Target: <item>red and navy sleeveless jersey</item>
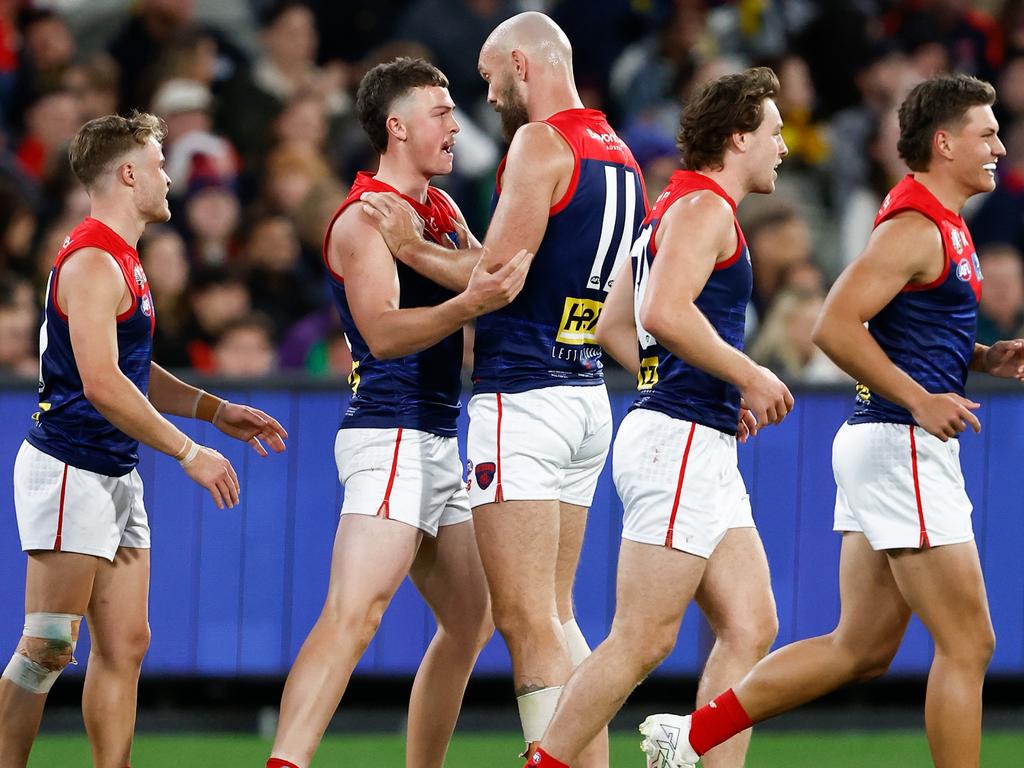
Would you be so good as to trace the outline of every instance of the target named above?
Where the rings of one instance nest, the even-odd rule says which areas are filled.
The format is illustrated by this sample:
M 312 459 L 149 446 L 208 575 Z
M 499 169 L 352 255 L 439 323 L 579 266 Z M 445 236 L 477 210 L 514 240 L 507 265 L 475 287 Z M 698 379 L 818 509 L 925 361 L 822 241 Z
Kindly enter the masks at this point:
M 944 269 L 937 279 L 926 285 L 907 284 L 868 324 L 868 331 L 893 363 L 930 393 L 964 393 L 969 367 L 974 353 L 977 309 L 982 293 L 982 271 L 968 228 L 959 215 L 945 208 L 925 186 L 909 174 L 885 197 L 875 221 L 875 227 L 902 212 L 915 211 L 932 221 L 940 231 L 944 252 Z M 867 386 L 858 383 L 855 410 L 848 423 L 886 422 L 904 424 L 915 424 L 909 411 L 871 391 Z
M 716 264 L 695 303 L 724 341 L 740 351 L 744 344 L 746 311 L 752 290 L 752 273 L 749 250 L 735 214 L 736 204 L 717 183 L 706 175 L 691 171 L 677 171 L 647 217 L 632 251 L 632 261 L 635 281 L 634 308 L 641 363 L 638 378 L 639 395 L 632 407 L 655 410 L 676 418 L 704 425 L 732 435 L 736 433 L 739 415 L 740 393 L 735 386 L 687 363 L 673 354 L 644 329 L 640 319 L 640 310 L 656 254 L 655 236 L 660 222 L 670 207 L 682 197 L 701 190 L 710 190 L 728 202 L 733 211 L 737 242 L 736 250 L 729 258 Z
M 463 334 L 461 329 L 425 350 L 395 359 L 379 360 L 372 355 L 352 316 L 347 299 L 344 278 L 332 270 L 328 258 L 330 232 L 335 220 L 365 192 L 399 192 L 366 172 L 357 175 L 348 196 L 337 210 L 328 228 L 324 243 L 323 256 L 346 338 L 352 354 L 353 366 L 349 381 L 353 394 L 341 424 L 342 428 L 403 428 L 415 429 L 446 437 L 454 437 L 457 433 L 456 422 L 460 411 L 461 369 L 463 354 Z M 458 246 L 455 208 L 447 196 L 437 188 L 427 187 L 428 204 L 401 195 L 425 221 L 424 237 L 438 244 L 454 248 Z M 396 262 L 400 288 L 400 308 L 434 306 L 454 297 L 454 293 L 419 274 L 400 262 Z
M 71 466 L 109 476 L 124 476 L 138 464 L 138 442 L 116 428 L 94 408 L 84 395 L 82 382 L 71 344 L 68 317 L 59 307 L 56 299 L 61 270 L 68 258 L 82 248 L 97 248 L 110 254 L 120 269 L 132 298 L 132 305 L 117 317 L 118 368 L 144 395 L 148 393 L 155 314 L 150 288 L 136 250 L 100 220 L 88 217 L 74 229 L 62 244 L 48 280 L 43 323 L 40 332 L 39 410 L 27 441 L 40 450 Z
M 574 109 L 557 113 L 544 121 L 561 135 L 573 152 L 575 163 L 571 181 L 563 197 L 550 209 L 547 227 L 520 294 L 508 306 L 479 318 L 476 323 L 474 393 L 517 392 L 557 385 L 595 385 L 603 383 L 601 352 L 593 334 L 604 301 L 618 268 L 623 264 L 647 208 L 641 172 L 628 147 L 613 131 L 601 111 Z M 501 163 L 493 205 L 497 205 L 504 162 Z

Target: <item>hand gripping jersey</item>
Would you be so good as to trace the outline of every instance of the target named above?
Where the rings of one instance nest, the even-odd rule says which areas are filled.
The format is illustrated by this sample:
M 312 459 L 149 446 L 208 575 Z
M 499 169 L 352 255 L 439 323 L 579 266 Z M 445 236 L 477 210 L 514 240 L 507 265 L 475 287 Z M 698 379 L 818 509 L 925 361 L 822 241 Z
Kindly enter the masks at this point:
M 390 192 L 398 194 L 397 190 L 361 171 L 357 176 L 349 194 L 335 214 L 327 230 L 323 252 L 333 293 L 353 360 L 353 368 L 349 380 L 353 395 L 341 424 L 341 428 L 410 428 L 445 437 L 457 436 L 456 421 L 460 410 L 461 368 L 463 353 L 463 335 L 461 329 L 428 349 L 396 359 L 378 360 L 373 356 L 355 323 L 348 304 L 344 279 L 331 269 L 327 256 L 331 229 L 338 216 L 365 192 Z M 428 205 L 401 195 L 425 221 L 424 236 L 435 243 L 454 248 L 458 245 L 455 223 L 457 219 L 454 207 L 446 195 L 436 188 L 427 187 Z M 400 308 L 434 306 L 451 298 L 456 294 L 420 275 L 402 263 L 396 262 L 400 288 Z
M 632 252 L 635 285 L 634 308 L 641 362 L 638 377 L 639 396 L 632 407 L 659 411 L 672 417 L 700 424 L 734 435 L 738 425 L 740 394 L 735 386 L 685 362 L 671 353 L 643 328 L 640 318 L 640 309 L 656 254 L 655 237 L 658 225 L 669 208 L 679 199 L 696 191 L 709 190 L 726 200 L 733 211 L 738 247 L 729 259 L 717 263 L 695 303 L 724 341 L 739 350 L 743 350 L 746 310 L 752 291 L 752 274 L 749 251 L 739 223 L 735 219 L 736 204 L 716 182 L 707 176 L 693 171 L 677 171 L 645 221 Z
M 623 264 L 647 208 L 640 170 L 627 146 L 616 135 L 601 112 L 574 108 L 557 113 L 543 122 L 555 129 L 571 148 L 575 159 L 573 177 L 563 197 L 550 210 L 547 228 L 520 294 L 510 305 L 477 319 L 475 345 L 474 394 L 500 392 L 515 393 L 557 385 L 594 385 L 603 383 L 601 349 L 595 344 L 594 331 L 604 301 L 618 268 Z M 499 183 L 493 203 L 497 206 L 504 160 L 498 170 Z
M 945 259 L 942 275 L 927 285 L 906 285 L 868 324 L 868 331 L 893 363 L 931 393 L 964 393 L 969 366 L 974 352 L 977 308 L 982 292 L 982 275 L 978 258 L 966 224 L 960 216 L 945 207 L 909 173 L 886 197 L 876 218 L 875 227 L 903 211 L 916 211 L 931 220 L 940 231 Z M 858 384 L 855 410 L 848 423 L 890 422 L 909 425 L 915 423 L 909 411 Z
M 136 250 L 101 221 L 88 217 L 74 229 L 62 244 L 47 283 L 43 325 L 40 332 L 39 412 L 34 416 L 36 422 L 26 440 L 41 451 L 73 467 L 113 477 L 128 474 L 138 463 L 138 442 L 113 426 L 86 399 L 71 344 L 68 317 L 58 307 L 56 298 L 61 269 L 71 255 L 82 248 L 97 248 L 111 254 L 120 269 L 132 297 L 132 305 L 117 318 L 118 368 L 144 395 L 148 393 L 155 313 L 149 286 Z

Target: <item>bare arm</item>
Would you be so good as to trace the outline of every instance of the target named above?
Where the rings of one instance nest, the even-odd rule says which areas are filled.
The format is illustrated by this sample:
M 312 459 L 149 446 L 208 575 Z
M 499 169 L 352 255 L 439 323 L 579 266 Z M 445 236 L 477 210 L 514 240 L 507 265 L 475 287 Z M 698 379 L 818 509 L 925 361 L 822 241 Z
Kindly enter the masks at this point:
M 502 191 L 482 248 L 472 241 L 459 260 L 475 266 L 483 256 L 488 270 L 492 271 L 505 264 L 522 249 L 535 254 L 545 233 L 550 208 L 567 189 L 574 165 L 572 151 L 554 129 L 542 123 L 529 123 L 518 130 L 511 144 L 502 180 Z M 454 290 L 462 290 L 469 282 L 465 264 L 460 268 L 451 268 L 452 254 L 450 250 L 422 238 L 422 227 L 410 218 L 411 206 L 400 211 L 392 195 L 363 195 L 363 210 L 381 230 L 393 256 L 434 282 Z M 459 285 L 456 276 L 465 274 L 467 282 Z
M 843 272 L 830 291 L 814 330 L 814 341 L 841 368 L 872 391 L 910 411 L 919 425 L 944 440 L 963 430 L 965 420 L 980 430 L 980 423 L 970 411 L 971 401 L 956 395 L 931 395 L 909 375 L 893 363 L 867 330 L 865 323 L 875 316 L 909 283 L 927 283 L 939 277 L 945 257 L 939 231 L 933 223 L 918 213 L 903 213 L 877 226 L 861 255 Z
M 1024 383 L 1024 339 L 998 341 L 989 347 L 976 342 L 970 366 L 971 370 L 985 373 L 1002 378 L 1014 378 Z
M 470 319 L 503 306 L 510 302 L 522 287 L 532 254 L 521 252 L 494 274 L 476 267 L 464 292 L 436 306 L 399 309 L 400 287 L 393 257 L 368 216 L 359 209 L 351 208 L 339 217 L 332 230 L 328 254 L 332 269 L 344 276 L 347 296 L 354 320 L 374 356 L 380 359 L 395 358 L 414 353 L 432 346 L 460 328 Z
M 261 441 L 266 440 L 274 451 L 279 453 L 285 450 L 286 430 L 272 417 L 258 409 L 242 404 L 232 403 L 182 381 L 155 363 L 150 364 L 149 402 L 160 412 L 179 416 L 195 418 L 210 422 L 222 432 L 249 444 L 262 456 L 266 456 L 267 452 Z
M 389 192 L 368 192 L 361 196 L 363 212 L 373 221 L 392 254 L 402 254 L 402 261 L 414 270 L 436 283 L 450 290 L 461 292 L 466 289 L 473 269 L 481 255 L 480 244 L 470 231 L 462 213 L 453 200 L 449 199 L 456 211 L 456 230 L 459 242 L 458 248 L 454 250 L 426 241 L 422 236 L 424 222 L 417 212 L 397 194 Z
M 108 253 L 94 248 L 85 248 L 73 254 L 62 266 L 56 302 L 63 307 L 68 318 L 72 348 L 85 396 L 97 411 L 114 426 L 129 436 L 179 460 L 188 475 L 209 491 L 219 508 L 237 505 L 239 488 L 237 477 L 229 462 L 217 452 L 197 445 L 161 415 L 147 398 L 121 371 L 118 365 L 117 311 L 128 302 L 127 289 L 119 268 Z
M 636 377 L 640 366 L 638 343 L 635 321 L 633 272 L 631 260 L 627 259 L 616 276 L 612 287 L 608 294 L 600 315 L 595 331 L 596 341 L 621 365 Z
M 639 312 L 641 326 L 675 355 L 686 362 L 738 387 L 748 408 L 752 411 L 760 426 L 781 421 L 792 408 L 793 399 L 787 388 L 769 371 L 723 340 L 695 303 L 712 273 L 715 264 L 731 255 L 737 246 L 732 210 L 724 200 L 710 192 L 702 192 L 686 196 L 669 208 L 662 220 L 655 237 L 658 255 L 653 264 Z

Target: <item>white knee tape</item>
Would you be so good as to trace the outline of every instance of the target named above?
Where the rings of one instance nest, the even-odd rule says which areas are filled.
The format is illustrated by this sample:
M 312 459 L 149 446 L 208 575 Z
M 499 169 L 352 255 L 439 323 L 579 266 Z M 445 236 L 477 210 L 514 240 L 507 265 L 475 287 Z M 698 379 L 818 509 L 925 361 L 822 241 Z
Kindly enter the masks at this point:
M 70 644 L 73 652 L 77 644 L 77 637 L 74 631 L 74 624 L 81 620 L 82 616 L 73 614 L 38 612 L 27 614 L 23 631 L 24 636 L 65 642 Z
M 43 694 L 48 693 L 56 679 L 60 676 L 61 670 L 51 671 L 28 658 L 20 653 L 15 653 L 0 677 L 30 692 Z
M 77 663 L 72 656 L 78 643 L 74 624 L 82 619 L 81 615 L 39 612 L 27 614 L 23 633 L 24 637 L 50 640 L 69 645 L 71 649 L 71 663 Z M 16 652 L 2 674 L 3 678 L 22 688 L 35 693 L 47 693 L 63 669 L 51 670 L 20 652 Z
M 539 741 L 543 735 L 554 714 L 563 686 L 552 686 L 540 690 L 518 696 L 517 702 L 525 740 L 528 743 Z
M 562 627 L 570 658 L 573 668 L 577 667 L 590 655 L 591 651 L 586 639 L 576 621 L 574 617 L 562 625 Z

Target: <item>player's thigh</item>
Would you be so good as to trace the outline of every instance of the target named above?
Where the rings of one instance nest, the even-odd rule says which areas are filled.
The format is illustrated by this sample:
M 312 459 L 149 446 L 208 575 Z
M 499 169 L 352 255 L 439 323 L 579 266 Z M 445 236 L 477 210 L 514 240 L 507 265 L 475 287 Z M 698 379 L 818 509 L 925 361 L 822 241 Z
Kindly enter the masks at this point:
M 422 532 L 412 525 L 383 518 L 355 514 L 341 516 L 335 539 L 325 610 L 346 614 L 352 611 L 363 613 L 373 604 L 382 611 L 410 570 L 422 537 Z
M 541 606 L 552 605 L 555 598 L 555 577 L 560 526 L 559 502 L 555 499 L 540 501 L 513 501 L 476 506 L 473 511 L 473 523 L 481 559 L 494 604 L 496 609 L 519 604 Z
M 26 572 L 25 613 L 45 612 L 84 615 L 88 606 L 98 567 L 104 561 L 98 557 L 78 553 L 32 551 L 28 553 Z
M 937 645 L 952 648 L 966 644 L 976 647 L 982 652 L 993 643 L 993 632 L 983 575 L 975 543 L 971 542 L 917 550 L 895 550 L 887 553 L 894 578 L 905 600 L 930 631 Z
M 771 585 L 768 561 L 757 529 L 753 527 L 739 527 L 729 529 L 708 560 L 704 574 L 696 594 L 696 599 L 718 638 L 727 639 L 732 634 L 769 645 L 774 639 L 778 627 L 776 607 Z
M 461 628 L 483 633 L 485 624 L 489 635 L 490 601 L 485 577 L 476 542 L 472 521 L 468 520 L 455 524 L 442 526 L 434 538 L 424 537 L 410 572 L 413 581 L 442 626 L 448 631 L 457 631 Z
M 92 595 L 87 612 L 93 651 L 112 658 L 132 657 L 139 658 L 144 654 L 149 642 L 148 603 L 150 576 L 150 550 L 146 548 L 120 547 L 113 562 L 102 561 L 97 571 Z
M 835 634 L 838 641 L 861 657 L 871 657 L 880 663 L 895 656 L 912 613 L 893 576 L 886 553 L 874 550 L 864 534 L 857 532 L 843 533 L 840 558 L 840 618 Z
M 670 548 L 623 539 L 619 553 L 616 590 L 616 607 L 611 634 L 623 642 L 667 654 L 674 643 L 683 614 L 694 596 L 708 562 L 702 557 Z
M 559 532 L 556 568 L 556 581 L 559 597 L 570 598 L 582 549 L 588 515 L 588 507 L 561 502 L 559 506 Z

